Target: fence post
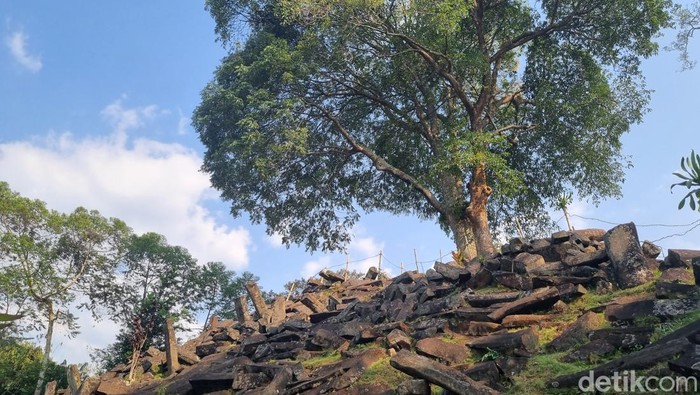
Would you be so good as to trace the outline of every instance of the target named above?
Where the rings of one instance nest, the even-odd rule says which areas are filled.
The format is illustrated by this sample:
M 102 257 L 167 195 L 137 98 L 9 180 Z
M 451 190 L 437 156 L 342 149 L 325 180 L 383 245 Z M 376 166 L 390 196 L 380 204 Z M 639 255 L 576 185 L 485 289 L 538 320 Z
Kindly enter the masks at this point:
M 379 274 L 381 275 L 381 268 L 382 258 L 383 252 L 380 250 L 379 256 L 378 269 Z
M 419 272 L 420 272 L 419 266 L 418 263 L 417 253 L 415 247 L 414 249 L 414 258 L 416 267 L 416 271 Z

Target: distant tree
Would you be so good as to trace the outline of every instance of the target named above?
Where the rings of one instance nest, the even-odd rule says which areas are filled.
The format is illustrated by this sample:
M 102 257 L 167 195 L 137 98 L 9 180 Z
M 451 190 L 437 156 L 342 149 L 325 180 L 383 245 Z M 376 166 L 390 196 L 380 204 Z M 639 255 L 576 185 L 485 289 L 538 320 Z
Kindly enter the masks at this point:
M 237 281 L 236 273 L 232 270 L 228 270 L 224 264 L 220 262 L 209 262 L 202 267 L 196 281 L 199 294 L 199 304 L 198 308 L 206 313 L 204 325 L 207 326 L 212 315 L 216 315 L 222 318 L 230 318 L 233 313 L 234 309 L 232 302 L 234 298 L 242 294 L 245 290 L 241 281 Z
M 451 1 L 335 0 L 206 0 L 220 39 L 232 49 L 217 70 L 214 80 L 204 89 L 192 122 L 206 148 L 203 169 L 210 174 L 212 183 L 230 203 L 233 216 L 247 211 L 254 223 L 265 222 L 270 233 L 281 234 L 285 244 L 304 244 L 310 249 L 334 250 L 345 246 L 360 209 L 435 218 L 449 231 L 463 257 L 494 254 L 490 225 L 496 219 L 539 211 L 555 202 L 562 191 L 575 191 L 579 197 L 596 202 L 605 197 L 619 195 L 627 160 L 621 153 L 621 136 L 645 114 L 649 98 L 640 69 L 640 59 L 657 53 L 656 35 L 670 23 L 668 0 Z
M 293 280 L 285 283 L 283 287 L 285 292 L 284 296 L 290 299 L 296 299 L 301 297 L 302 293 L 307 286 L 308 280 L 303 278 Z
M 40 348 L 29 343 L 14 341 L 0 340 L 0 395 L 28 395 L 33 394 L 36 384 L 36 379 L 42 369 L 44 356 Z M 45 377 L 47 381 L 57 381 L 59 389 L 67 387 L 66 367 L 65 363 L 59 365 L 52 360 L 48 361 L 45 371 Z
M 197 262 L 185 248 L 168 244 L 164 236 L 151 232 L 139 236 L 134 234 L 127 243 L 124 258 L 119 267 L 119 272 L 103 279 L 98 289 L 92 289 L 90 294 L 92 306 L 104 306 L 109 317 L 122 325 L 123 333 L 128 337 L 131 346 L 129 380 L 133 379 L 133 375 L 143 349 L 154 341 L 155 337 L 163 333 L 164 322 L 167 317 L 191 320 L 198 303 L 197 291 L 198 275 Z
M 51 345 L 55 324 L 63 324 L 73 333 L 77 332 L 76 320 L 71 307 L 78 293 L 87 291 L 91 282 L 108 275 L 114 270 L 122 240 L 129 230 L 124 223 L 116 219 L 106 219 L 97 212 L 79 208 L 70 214 L 64 214 L 47 209 L 44 202 L 23 197 L 10 189 L 7 183 L 0 182 L 0 279 L 1 293 L 12 303 L 21 299 L 19 315 L 41 318 L 31 323 L 35 329 L 45 329 L 45 343 L 41 368 L 38 373 L 34 394 L 39 395 L 42 390 L 50 358 Z
M 673 173 L 674 175 L 683 180 L 670 186 L 672 191 L 675 186 L 683 186 L 690 190 L 679 202 L 678 209 L 683 209 L 687 201 L 690 209 L 700 211 L 700 155 L 696 154 L 693 149 L 689 157 L 681 159 L 681 163 L 680 163 L 683 173 Z

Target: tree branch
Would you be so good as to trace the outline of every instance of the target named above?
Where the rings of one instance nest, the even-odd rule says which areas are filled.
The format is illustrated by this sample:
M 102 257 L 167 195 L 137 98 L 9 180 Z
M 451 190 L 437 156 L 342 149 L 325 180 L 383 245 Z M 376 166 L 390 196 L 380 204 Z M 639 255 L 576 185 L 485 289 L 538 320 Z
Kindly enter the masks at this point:
M 324 117 L 330 121 L 335 128 L 348 143 L 359 152 L 371 160 L 377 170 L 387 173 L 409 184 L 426 198 L 430 205 L 436 210 L 441 213 L 445 212 L 443 205 L 441 204 L 430 190 L 411 175 L 392 165 L 383 158 L 374 152 L 372 149 L 357 141 L 335 116 L 327 109 L 315 103 L 311 103 L 307 101 L 307 104 L 317 109 L 323 113 Z

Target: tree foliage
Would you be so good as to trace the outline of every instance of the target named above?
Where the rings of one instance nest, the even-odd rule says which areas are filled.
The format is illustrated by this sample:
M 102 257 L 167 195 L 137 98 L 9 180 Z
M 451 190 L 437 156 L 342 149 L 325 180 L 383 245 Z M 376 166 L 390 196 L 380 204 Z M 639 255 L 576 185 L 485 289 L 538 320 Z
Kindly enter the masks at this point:
M 198 277 L 199 273 L 196 261 L 185 248 L 168 244 L 165 236 L 151 232 L 140 235 L 132 235 L 126 245 L 126 250 L 117 272 L 113 272 L 94 285 L 89 294 L 93 306 L 103 306 L 110 318 L 122 325 L 122 336 L 128 337 L 131 346 L 129 379 L 133 378 L 133 374 L 142 350 L 149 346 L 160 335 L 164 333 L 164 323 L 166 318 L 192 319 L 198 302 L 197 293 Z
M 683 209 L 687 200 L 689 209 L 700 211 L 700 155 L 696 154 L 693 149 L 689 157 L 681 158 L 680 165 L 683 173 L 672 173 L 683 181 L 674 184 L 670 187 L 672 191 L 675 186 L 683 186 L 690 190 L 680 201 L 678 207 L 679 210 Z
M 36 385 L 36 380 L 42 367 L 42 362 L 44 356 L 40 348 L 30 344 L 22 342 L 0 340 L 0 395 L 29 395 L 33 393 Z M 50 360 L 47 366 L 45 376 L 47 381 L 57 381 L 58 387 L 63 388 L 67 387 L 66 368 L 65 363 L 60 365 L 55 362 Z
M 360 210 L 379 210 L 436 219 L 451 232 L 460 251 L 474 244 L 482 255 L 494 252 L 488 223 L 520 213 L 538 213 L 567 189 L 593 201 L 618 194 L 627 160 L 620 154 L 620 136 L 643 117 L 649 97 L 639 67 L 640 59 L 657 53 L 654 38 L 662 27 L 669 25 L 669 0 L 565 0 L 534 2 L 515 1 L 269 0 L 207 0 L 219 37 L 231 50 L 202 94 L 202 100 L 194 114 L 194 125 L 206 147 L 203 169 L 210 174 L 212 183 L 231 204 L 232 215 L 247 212 L 254 222 L 265 222 L 270 233 L 282 234 L 284 243 L 304 244 L 310 249 L 332 250 L 344 247 Z M 242 31 L 249 32 L 242 44 L 234 43 Z
M 38 395 L 42 390 L 46 371 L 49 363 L 53 332 L 55 324 L 64 325 L 74 333 L 78 330 L 72 305 L 78 294 L 90 288 L 90 284 L 108 275 L 114 270 L 119 254 L 121 242 L 129 230 L 121 220 L 104 218 L 96 211 L 92 211 L 79 207 L 68 215 L 48 209 L 44 202 L 23 197 L 11 190 L 6 183 L 0 181 L 0 280 L 1 292 L 7 308 L 14 307 L 25 317 L 30 329 L 45 330 L 45 342 L 42 365 L 34 393 Z

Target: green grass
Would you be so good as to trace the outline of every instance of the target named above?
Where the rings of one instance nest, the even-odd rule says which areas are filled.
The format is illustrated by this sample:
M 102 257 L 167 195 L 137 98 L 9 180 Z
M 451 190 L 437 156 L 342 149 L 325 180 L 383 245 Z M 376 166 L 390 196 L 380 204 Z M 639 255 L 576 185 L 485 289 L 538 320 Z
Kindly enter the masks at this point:
M 356 382 L 357 385 L 363 385 L 379 383 L 385 384 L 391 388 L 395 388 L 402 382 L 410 379 L 412 377 L 394 368 L 390 364 L 390 357 L 386 357 L 374 363 L 363 372 Z
M 496 285 L 475 289 L 474 292 L 476 294 L 488 294 L 499 293 L 510 292 L 517 291 L 499 284 Z
M 700 309 L 693 312 L 683 315 L 677 317 L 672 320 L 665 322 L 661 322 L 655 325 L 655 329 L 652 335 L 651 341 L 653 342 L 657 341 L 667 335 L 683 327 L 700 319 Z
M 323 354 L 306 360 L 301 362 L 303 367 L 310 370 L 315 370 L 316 368 L 338 362 L 343 358 L 337 351 L 331 351 Z
M 560 362 L 559 359 L 567 353 L 560 352 L 560 353 L 545 354 L 534 356 L 529 360 L 524 370 L 514 377 L 514 384 L 507 390 L 509 394 L 537 395 L 544 394 L 574 394 L 578 391 L 556 389 L 548 386 L 548 382 L 558 376 L 577 372 L 586 369 L 590 369 L 592 366 L 588 364 L 578 362 L 574 363 L 568 363 Z

